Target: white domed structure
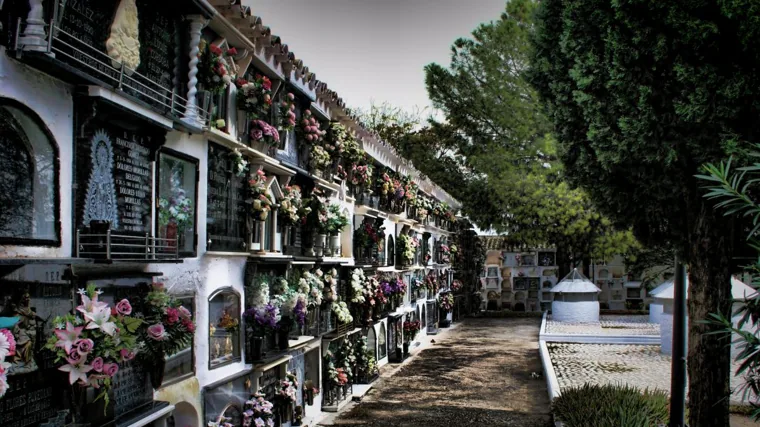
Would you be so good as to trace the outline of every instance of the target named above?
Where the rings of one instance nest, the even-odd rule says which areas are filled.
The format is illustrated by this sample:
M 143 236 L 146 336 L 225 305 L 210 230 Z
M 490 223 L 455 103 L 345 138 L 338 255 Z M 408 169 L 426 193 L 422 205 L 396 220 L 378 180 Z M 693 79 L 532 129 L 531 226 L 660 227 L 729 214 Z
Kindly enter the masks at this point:
M 655 297 L 655 304 L 660 304 L 662 307 L 662 313 L 660 319 L 661 352 L 664 354 L 672 354 L 673 313 L 674 287 L 674 281 L 668 281 L 654 290 L 659 290 Z M 732 276 L 731 280 L 732 290 L 732 298 L 734 302 L 732 306 L 732 313 L 735 311 L 740 303 L 753 296 L 756 292 L 753 288 Z M 687 305 L 688 303 L 688 293 L 689 281 L 687 276 L 686 285 Z M 688 326 L 688 312 L 687 314 L 687 328 Z M 738 319 L 734 319 L 735 325 Z
M 575 269 L 553 287 L 549 290 L 554 294 L 552 305 L 552 320 L 562 322 L 571 322 L 580 323 L 599 322 L 599 314 L 600 310 L 598 296 L 601 290 L 580 272 Z

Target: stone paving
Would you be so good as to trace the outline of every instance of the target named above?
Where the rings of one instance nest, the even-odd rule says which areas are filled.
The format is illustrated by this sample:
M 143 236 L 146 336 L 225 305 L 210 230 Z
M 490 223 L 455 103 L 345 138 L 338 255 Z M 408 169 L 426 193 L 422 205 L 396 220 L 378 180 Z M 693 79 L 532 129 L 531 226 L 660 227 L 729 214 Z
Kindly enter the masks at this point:
M 599 323 L 573 323 L 552 321 L 550 315 L 547 319 L 545 333 L 550 334 L 573 334 L 596 335 L 645 335 L 658 336 L 660 332 L 659 324 L 648 323 L 648 316 L 644 315 L 602 315 Z
M 538 336 L 541 318 L 500 319 L 469 318 L 454 329 L 433 337 L 435 343 L 423 349 L 411 360 L 389 375 L 384 374 L 362 401 L 334 419 L 326 420 L 319 425 L 378 427 L 461 427 L 467 425 L 497 427 L 549 427 L 553 425 L 549 411 L 549 402 L 545 379 L 541 376 L 536 378 L 531 374 L 543 372 L 538 349 Z
M 671 357 L 660 353 L 660 345 L 579 344 L 549 342 L 547 345 L 554 370 L 561 390 L 570 387 L 580 386 L 586 383 L 597 384 L 618 383 L 627 384 L 641 388 L 670 390 Z M 736 389 L 731 397 L 732 404 L 740 404 L 742 394 Z M 741 379 L 733 377 L 730 386 L 735 389 L 741 384 Z M 736 371 L 736 363 L 731 370 Z

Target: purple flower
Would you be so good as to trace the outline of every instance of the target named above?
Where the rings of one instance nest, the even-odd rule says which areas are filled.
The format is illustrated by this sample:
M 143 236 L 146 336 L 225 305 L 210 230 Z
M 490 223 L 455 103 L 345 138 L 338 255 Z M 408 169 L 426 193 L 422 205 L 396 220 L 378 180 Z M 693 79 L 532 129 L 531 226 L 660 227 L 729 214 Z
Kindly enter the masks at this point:
M 301 326 L 305 325 L 305 320 L 307 312 L 305 302 L 303 298 L 299 298 L 293 310 L 295 315 L 297 324 Z

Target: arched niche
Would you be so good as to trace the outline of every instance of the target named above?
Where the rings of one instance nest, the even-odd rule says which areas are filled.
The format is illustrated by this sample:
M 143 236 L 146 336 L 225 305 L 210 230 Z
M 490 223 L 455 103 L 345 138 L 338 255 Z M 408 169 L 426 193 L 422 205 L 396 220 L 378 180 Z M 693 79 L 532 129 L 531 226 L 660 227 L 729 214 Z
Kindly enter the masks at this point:
M 371 352 L 373 356 L 377 361 L 378 357 L 377 340 L 376 334 L 374 328 L 370 327 L 367 333 L 367 345 Z
M 0 97 L 0 170 L 0 206 L 4 207 L 0 212 L 0 243 L 56 246 L 60 245 L 58 182 L 59 170 L 58 149 L 52 134 L 38 116 L 31 109 L 16 101 Z
M 209 339 L 209 370 L 239 361 L 241 357 L 240 344 L 240 316 L 241 311 L 240 294 L 230 287 L 226 287 L 215 291 L 209 298 L 209 329 L 208 333 Z
M 387 266 L 391 266 L 395 265 L 396 260 L 395 259 L 395 242 L 393 236 L 391 235 L 392 236 L 388 236 L 388 244 L 386 245 L 387 249 Z
M 384 359 L 387 355 L 387 337 L 385 324 L 381 323 L 378 336 L 377 343 L 378 351 L 377 360 Z

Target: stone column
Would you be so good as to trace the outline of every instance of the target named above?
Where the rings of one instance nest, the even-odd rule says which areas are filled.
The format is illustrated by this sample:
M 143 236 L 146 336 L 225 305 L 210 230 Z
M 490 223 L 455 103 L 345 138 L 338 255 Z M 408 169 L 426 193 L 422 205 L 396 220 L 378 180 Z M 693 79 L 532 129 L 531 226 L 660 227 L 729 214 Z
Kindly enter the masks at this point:
M 30 10 L 28 14 L 25 27 L 18 40 L 18 43 L 24 51 L 47 52 L 47 45 L 45 27 L 45 23 L 43 17 L 43 9 L 42 0 L 29 0 Z
M 199 127 L 203 125 L 198 113 L 198 107 L 196 98 L 198 81 L 197 79 L 199 59 L 201 34 L 202 29 L 207 25 L 207 21 L 201 15 L 193 15 L 186 18 L 190 21 L 190 43 L 188 83 L 187 100 L 185 107 L 185 114 L 182 120 L 191 125 Z
M 277 232 L 277 218 L 278 210 L 275 206 L 270 213 L 272 219 L 271 236 L 271 247 L 269 252 L 275 253 L 279 252 L 276 247 L 277 238 L 276 240 Z

